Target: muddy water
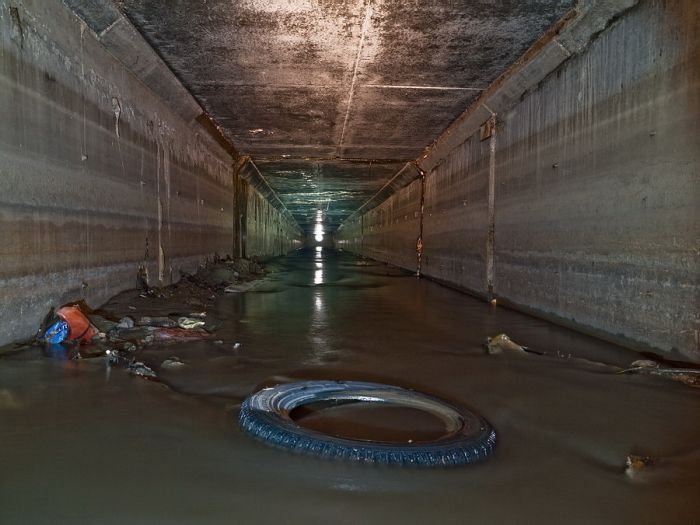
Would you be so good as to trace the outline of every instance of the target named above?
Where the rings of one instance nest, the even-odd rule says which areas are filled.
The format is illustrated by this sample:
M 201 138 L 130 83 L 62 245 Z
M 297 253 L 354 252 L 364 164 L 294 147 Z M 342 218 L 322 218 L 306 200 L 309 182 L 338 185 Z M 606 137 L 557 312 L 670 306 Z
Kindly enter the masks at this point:
M 150 348 L 145 357 L 155 363 L 177 355 L 186 365 L 158 370 L 169 386 L 130 376 L 122 369 L 109 369 L 104 359 L 61 361 L 31 350 L 0 358 L 0 523 L 105 524 L 331 523 L 552 524 L 700 524 L 700 391 L 655 377 L 615 375 L 615 367 L 595 364 L 624 365 L 638 357 L 624 350 L 511 311 L 490 306 L 427 281 L 420 281 L 380 264 L 362 262 L 345 255 L 311 252 L 276 261 L 270 280 L 250 293 L 218 297 L 208 308 L 207 322 L 220 325 L 217 337 L 225 342 L 204 341 Z M 421 390 L 484 415 L 498 431 L 500 440 L 495 455 L 484 463 L 451 470 L 422 470 L 379 468 L 305 458 L 266 447 L 242 434 L 235 422 L 241 400 L 257 387 L 298 378 L 324 378 L 380 381 Z M 482 345 L 486 336 L 502 333 L 547 355 L 485 355 Z M 623 473 L 625 458 L 630 453 L 654 455 L 659 462 L 632 480 Z M 126 310 L 136 299 L 126 294 L 115 299 L 109 308 Z
M 448 428 L 443 420 L 428 412 L 409 407 L 380 403 L 358 402 L 331 406 L 320 402 L 318 406 L 304 405 L 292 411 L 290 415 L 300 426 L 337 437 L 366 441 L 393 443 L 426 442 L 443 438 L 448 434 Z

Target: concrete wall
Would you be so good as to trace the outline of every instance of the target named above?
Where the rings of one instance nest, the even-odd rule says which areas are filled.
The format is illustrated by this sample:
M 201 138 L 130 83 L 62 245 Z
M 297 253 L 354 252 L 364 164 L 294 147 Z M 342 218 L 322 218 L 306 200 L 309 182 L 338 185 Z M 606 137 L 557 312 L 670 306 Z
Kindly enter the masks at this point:
M 519 98 L 519 102 L 498 114 L 494 138 L 482 141 L 479 132 L 464 134 L 454 147 L 433 161 L 435 167 L 426 175 L 423 273 L 481 295 L 488 295 L 489 283 L 500 301 L 636 348 L 653 348 L 668 352 L 679 351 L 688 358 L 700 360 L 699 332 L 700 204 L 700 4 L 692 0 L 675 1 L 645 0 L 595 36 L 583 54 L 573 56 Z M 408 238 L 392 254 L 372 250 L 372 256 L 388 261 L 409 248 L 408 236 L 392 227 L 385 235 Z M 371 251 L 356 238 L 356 228 L 346 228 L 340 234 L 355 232 L 353 247 L 368 256 Z M 489 227 L 494 229 L 493 245 L 489 247 Z M 489 192 L 489 172 L 494 186 Z M 400 201 L 398 193 L 388 201 Z M 493 213 L 489 217 L 489 196 Z
M 438 165 L 430 175 L 426 177 L 425 186 L 423 229 L 424 252 L 421 270 L 423 274 L 448 282 L 481 295 L 488 294 L 487 271 L 488 199 L 489 156 L 489 141 L 469 140 L 452 151 L 442 164 Z
M 298 225 L 289 217 L 282 216 L 278 209 L 274 207 L 251 186 L 247 185 L 246 239 L 245 256 L 250 257 L 266 257 L 283 255 L 291 251 L 302 247 L 303 241 Z
M 355 217 L 348 220 L 342 224 L 340 229 L 335 234 L 335 245 L 338 250 L 345 250 L 359 254 L 363 254 L 362 245 L 362 217 Z
M 420 179 L 399 190 L 389 199 L 368 212 L 347 222 L 336 236 L 336 246 L 402 267 L 415 269 L 417 259 L 416 244 L 419 234 L 420 202 L 421 194 Z
M 168 90 L 168 80 L 161 72 L 155 82 L 163 88 L 157 94 L 103 46 L 98 36 L 58 0 L 0 0 L 0 240 L 0 344 L 32 335 L 49 307 L 82 298 L 95 307 L 112 295 L 135 285 L 138 267 L 146 267 L 151 284 L 169 284 L 213 254 L 237 254 L 238 239 L 234 237 L 234 194 L 231 152 L 194 118 L 182 118 L 183 108 L 197 108 L 196 103 L 173 99 L 166 94 L 184 92 L 181 86 Z M 254 219 L 248 236 L 256 254 L 278 254 L 291 246 L 278 238 L 287 234 L 284 227 L 270 235 L 277 214 L 251 195 Z M 151 50 L 143 49 L 143 55 L 120 57 L 141 65 L 158 63 Z

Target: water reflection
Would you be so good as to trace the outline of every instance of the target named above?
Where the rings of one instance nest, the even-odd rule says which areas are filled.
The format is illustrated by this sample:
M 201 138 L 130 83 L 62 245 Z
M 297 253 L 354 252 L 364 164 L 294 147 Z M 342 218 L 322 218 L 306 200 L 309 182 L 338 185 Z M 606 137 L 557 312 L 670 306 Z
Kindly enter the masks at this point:
M 316 247 L 315 260 L 315 265 L 316 269 L 314 275 L 314 285 L 323 284 L 323 276 L 322 247 Z
M 328 328 L 328 321 L 327 310 L 323 294 L 324 290 L 322 288 L 314 291 L 313 298 L 313 305 L 309 336 L 310 344 L 310 351 L 308 357 L 303 361 L 308 365 L 319 365 L 325 362 L 329 356 L 334 355 L 334 351 L 330 349 L 328 341 L 326 336 Z

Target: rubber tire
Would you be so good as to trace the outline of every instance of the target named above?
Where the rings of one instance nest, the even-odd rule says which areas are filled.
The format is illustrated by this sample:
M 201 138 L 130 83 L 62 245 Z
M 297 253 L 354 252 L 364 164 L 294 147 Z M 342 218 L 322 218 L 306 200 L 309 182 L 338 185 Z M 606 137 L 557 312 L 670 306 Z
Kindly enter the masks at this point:
M 428 467 L 443 467 L 464 465 L 483 460 L 493 452 L 496 444 L 496 433 L 489 423 L 479 415 L 466 411 L 459 411 L 440 400 L 424 394 L 394 386 L 365 382 L 306 381 L 284 384 L 262 390 L 247 398 L 242 404 L 239 416 L 239 422 L 243 430 L 253 437 L 269 445 L 307 455 L 331 459 L 340 459 L 375 464 Z M 435 441 L 415 443 L 391 443 L 357 440 L 335 437 L 301 427 L 290 416 L 292 410 L 306 404 L 338 399 L 401 404 L 417 407 L 426 407 L 433 413 L 441 411 L 453 426 L 450 434 Z

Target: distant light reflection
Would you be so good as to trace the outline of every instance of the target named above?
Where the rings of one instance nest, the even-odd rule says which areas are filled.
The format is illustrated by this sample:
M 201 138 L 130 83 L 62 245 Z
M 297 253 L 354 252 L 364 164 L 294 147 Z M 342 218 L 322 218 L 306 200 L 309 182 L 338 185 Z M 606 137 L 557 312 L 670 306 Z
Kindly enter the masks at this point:
M 322 269 L 319 269 L 315 270 L 314 280 L 314 284 L 322 284 L 323 282 L 323 271 Z
M 315 225 L 314 232 L 316 242 L 320 243 L 323 241 L 324 237 L 324 231 L 323 226 L 321 222 L 321 219 L 317 217 L 317 224 Z
M 309 328 L 309 338 L 310 344 L 308 352 L 303 361 L 304 365 L 317 366 L 326 363 L 335 356 L 337 352 L 329 342 L 327 338 L 328 325 L 327 312 L 325 308 L 324 292 L 324 288 L 316 288 L 313 292 L 313 302 L 311 320 Z

